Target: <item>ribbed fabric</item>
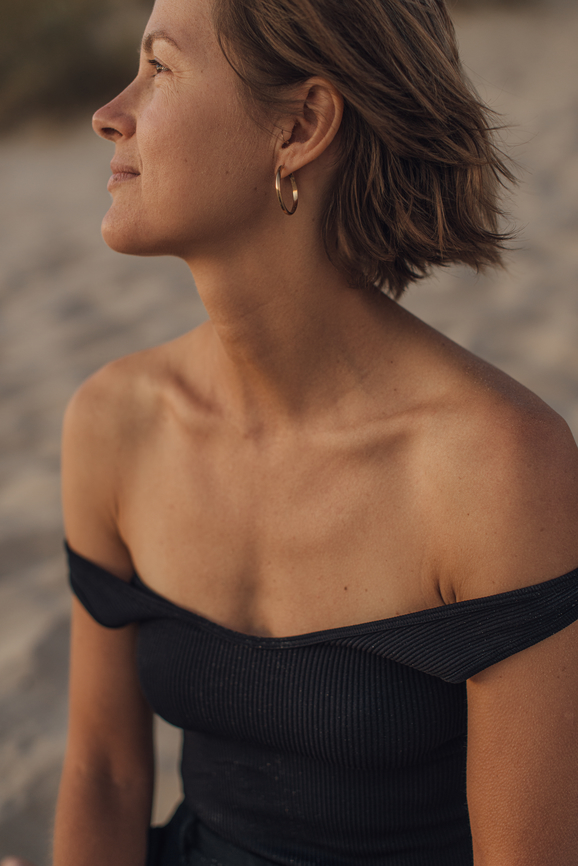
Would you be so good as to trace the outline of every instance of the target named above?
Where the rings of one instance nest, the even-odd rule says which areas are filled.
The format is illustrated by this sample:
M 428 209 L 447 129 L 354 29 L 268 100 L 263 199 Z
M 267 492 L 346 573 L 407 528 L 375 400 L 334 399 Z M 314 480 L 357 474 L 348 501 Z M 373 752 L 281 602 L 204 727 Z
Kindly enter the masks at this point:
M 285 638 L 262 638 L 234 632 L 183 609 L 153 592 L 135 575 L 128 584 L 68 549 L 72 588 L 94 619 L 111 628 L 139 621 L 138 664 L 142 689 L 156 712 L 185 731 L 182 767 L 186 803 L 201 822 L 221 837 L 275 864 L 298 866 L 471 866 L 473 857 L 466 798 L 466 678 L 578 620 L 578 570 L 535 586 L 371 623 Z

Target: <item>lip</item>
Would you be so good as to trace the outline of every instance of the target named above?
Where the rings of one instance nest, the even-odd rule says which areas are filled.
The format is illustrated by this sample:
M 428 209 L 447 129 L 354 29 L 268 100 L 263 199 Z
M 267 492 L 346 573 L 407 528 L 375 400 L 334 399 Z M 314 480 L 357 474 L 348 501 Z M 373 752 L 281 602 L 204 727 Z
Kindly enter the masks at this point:
M 111 186 L 135 179 L 137 177 L 141 174 L 132 166 L 119 163 L 113 161 L 110 166 L 111 168 L 112 174 L 108 182 L 107 187 L 110 191 Z

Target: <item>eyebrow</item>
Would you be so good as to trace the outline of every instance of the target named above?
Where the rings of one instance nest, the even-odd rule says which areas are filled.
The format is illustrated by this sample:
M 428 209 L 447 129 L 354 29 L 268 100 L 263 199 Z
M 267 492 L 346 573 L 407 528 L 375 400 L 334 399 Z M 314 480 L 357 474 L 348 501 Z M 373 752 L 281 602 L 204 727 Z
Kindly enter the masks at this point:
M 150 32 L 143 37 L 141 47 L 145 53 L 151 53 L 153 43 L 157 40 L 163 40 L 173 45 L 178 50 L 180 50 L 178 45 L 175 40 L 162 30 L 156 30 Z

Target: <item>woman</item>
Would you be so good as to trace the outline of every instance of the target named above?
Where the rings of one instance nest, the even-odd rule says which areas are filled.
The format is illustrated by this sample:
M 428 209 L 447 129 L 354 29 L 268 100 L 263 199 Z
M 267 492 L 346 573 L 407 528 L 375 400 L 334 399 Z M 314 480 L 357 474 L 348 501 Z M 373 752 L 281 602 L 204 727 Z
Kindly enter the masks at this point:
M 73 398 L 65 422 L 63 460 L 64 507 L 74 592 L 70 729 L 55 830 L 55 866 L 141 866 L 147 862 L 246 864 L 387 864 L 391 866 L 571 866 L 578 859 L 578 687 L 578 452 L 565 423 L 527 390 L 417 320 L 395 303 L 404 288 L 434 265 L 460 261 L 477 267 L 500 262 L 496 186 L 508 174 L 491 141 L 487 116 L 462 77 L 449 18 L 441 0 L 157 0 L 143 42 L 138 77 L 94 117 L 95 130 L 116 146 L 103 237 L 112 248 L 133 255 L 176 255 L 188 262 L 210 318 L 205 325 L 166 345 L 116 361 L 92 377 Z M 151 708 L 185 730 L 183 765 L 185 801 L 166 831 L 148 832 L 153 781 Z

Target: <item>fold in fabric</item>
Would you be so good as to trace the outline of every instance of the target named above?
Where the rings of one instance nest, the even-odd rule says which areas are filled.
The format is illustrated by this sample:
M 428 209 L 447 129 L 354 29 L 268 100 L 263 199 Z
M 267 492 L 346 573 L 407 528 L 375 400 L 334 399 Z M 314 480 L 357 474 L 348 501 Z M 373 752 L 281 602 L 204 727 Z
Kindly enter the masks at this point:
M 232 631 L 176 605 L 149 589 L 136 575 L 127 583 L 74 552 L 66 545 L 70 568 L 71 587 L 81 602 L 97 622 L 113 629 L 130 623 L 159 618 L 173 618 L 188 622 L 191 628 L 204 629 L 225 640 L 256 648 L 280 649 L 326 643 L 363 650 L 390 659 L 451 683 L 460 683 L 488 667 L 553 635 L 578 619 L 578 568 L 557 578 L 524 588 L 378 621 L 283 638 L 263 638 Z

